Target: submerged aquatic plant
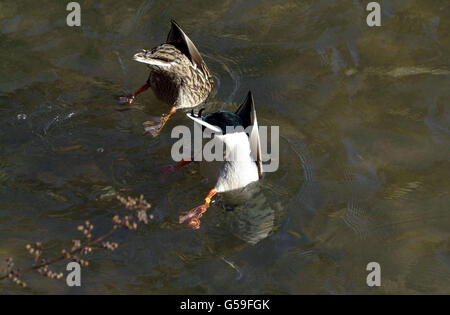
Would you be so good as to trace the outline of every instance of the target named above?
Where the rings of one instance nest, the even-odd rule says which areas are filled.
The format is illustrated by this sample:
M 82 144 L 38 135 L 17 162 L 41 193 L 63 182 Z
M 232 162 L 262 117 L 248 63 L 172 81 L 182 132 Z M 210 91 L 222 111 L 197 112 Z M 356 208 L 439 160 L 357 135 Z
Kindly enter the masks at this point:
M 146 224 L 153 219 L 153 215 L 146 212 L 151 208 L 150 203 L 146 201 L 142 195 L 138 198 L 117 196 L 117 198 L 129 212 L 125 215 L 121 216 L 117 214 L 112 217 L 113 224 L 112 228 L 105 233 L 98 236 L 93 235 L 94 226 L 89 220 L 85 221 L 84 225 L 80 225 L 76 228 L 83 235 L 81 239 L 73 239 L 71 249 L 61 249 L 61 255 L 53 259 L 45 258 L 43 254 L 42 242 L 37 242 L 33 245 L 29 244 L 26 245 L 26 250 L 33 258 L 34 262 L 30 267 L 24 268 L 16 268 L 14 260 L 11 256 L 6 261 L 7 265 L 5 270 L 0 274 L 0 280 L 8 280 L 17 285 L 23 287 L 27 286 L 26 282 L 20 279 L 21 276 L 32 271 L 36 271 L 46 277 L 53 279 L 62 279 L 63 273 L 59 272 L 55 272 L 50 269 L 50 266 L 56 263 L 64 261 L 71 261 L 76 262 L 83 266 L 88 266 L 90 261 L 80 258 L 97 249 L 101 249 L 113 251 L 119 247 L 118 242 L 106 241 L 106 239 L 119 229 L 132 230 L 137 230 L 140 223 Z

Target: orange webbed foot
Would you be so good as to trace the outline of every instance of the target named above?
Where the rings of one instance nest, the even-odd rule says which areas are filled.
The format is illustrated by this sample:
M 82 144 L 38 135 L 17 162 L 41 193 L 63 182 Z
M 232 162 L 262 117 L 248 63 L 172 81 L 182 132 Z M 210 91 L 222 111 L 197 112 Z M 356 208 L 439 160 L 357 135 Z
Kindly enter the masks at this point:
M 129 95 L 118 95 L 114 96 L 115 99 L 119 101 L 119 103 L 123 105 L 128 104 L 130 104 L 134 102 L 135 98 L 135 96 L 131 94 L 127 94 Z
M 172 115 L 176 112 L 176 108 L 172 107 L 171 111 L 166 115 L 162 116 L 159 121 L 147 121 L 143 123 L 144 129 L 144 134 L 149 133 L 154 137 L 155 137 L 159 134 L 166 123 Z
M 179 217 L 179 223 L 181 224 L 187 221 L 189 226 L 193 228 L 194 229 L 199 229 L 200 227 L 200 219 L 205 212 L 206 212 L 209 207 L 211 203 L 211 200 L 216 193 L 217 193 L 215 189 L 212 189 L 209 193 L 207 197 L 205 198 L 205 202 L 204 204 L 192 209 L 189 211 L 184 215 Z
M 144 130 L 144 134 L 150 133 L 148 134 L 150 134 L 154 137 L 158 136 L 163 126 L 162 120 L 158 121 L 145 121 L 143 124 Z
M 200 218 L 202 217 L 203 213 L 205 213 L 209 205 L 205 204 L 204 204 L 190 210 L 184 215 L 179 217 L 179 223 L 181 224 L 187 221 L 189 226 L 193 228 L 194 229 L 199 229 L 200 225 Z

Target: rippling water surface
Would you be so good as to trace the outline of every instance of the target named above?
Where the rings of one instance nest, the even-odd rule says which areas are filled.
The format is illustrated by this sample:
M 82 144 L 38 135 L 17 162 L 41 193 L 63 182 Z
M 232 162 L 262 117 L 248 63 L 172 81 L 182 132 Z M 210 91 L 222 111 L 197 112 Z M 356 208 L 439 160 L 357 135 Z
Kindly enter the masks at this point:
M 33 274 L 27 275 L 28 288 L 24 290 L 4 281 L 0 283 L 0 293 L 239 293 L 450 293 L 449 141 L 450 7 L 447 0 L 381 0 L 382 27 L 368 28 L 364 0 L 248 1 L 131 1 L 81 1 L 82 27 L 66 27 L 66 1 L 0 1 L 0 261 L 12 256 L 21 267 L 31 263 L 23 248 L 28 242 L 43 241 L 47 254 L 55 254 L 79 235 L 75 227 L 89 219 L 99 232 L 108 230 L 111 217 L 122 209 L 114 198 L 115 194 L 144 195 L 153 205 L 154 222 L 135 233 L 116 233 L 119 249 L 111 253 L 98 251 L 89 257 L 90 266 L 83 269 L 83 288 L 70 289 L 63 283 Z M 234 110 L 249 89 L 254 93 L 260 125 L 280 125 L 280 166 L 278 172 L 267 174 L 252 192 L 254 198 L 228 212 L 220 200 L 203 216 L 201 230 L 194 231 L 177 223 L 179 213 L 199 204 L 210 188 L 192 164 L 164 183 L 160 182 L 161 167 L 170 163 L 171 127 L 187 122 L 182 112 L 176 114 L 158 138 L 142 135 L 142 122 L 167 111 L 168 107 L 157 100 L 151 91 L 142 94 L 131 111 L 119 112 L 112 95 L 132 91 L 145 82 L 148 69 L 130 59 L 140 48 L 150 48 L 164 41 L 173 17 L 197 45 L 215 78 L 217 88 L 208 108 Z M 382 287 L 370 289 L 366 284 L 366 265 L 372 261 L 381 263 Z

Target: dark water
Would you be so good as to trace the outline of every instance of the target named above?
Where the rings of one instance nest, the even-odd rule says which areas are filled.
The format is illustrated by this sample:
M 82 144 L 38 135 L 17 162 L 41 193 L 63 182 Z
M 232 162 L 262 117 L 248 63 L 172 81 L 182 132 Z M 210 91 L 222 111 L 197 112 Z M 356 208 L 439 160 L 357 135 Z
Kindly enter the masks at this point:
M 108 229 L 112 215 L 122 210 L 114 194 L 143 195 L 153 204 L 154 222 L 135 233 L 117 233 L 114 237 L 121 246 L 113 253 L 98 251 L 88 257 L 91 266 L 82 270 L 82 289 L 70 289 L 64 283 L 33 274 L 25 276 L 29 288 L 23 290 L 7 282 L 0 282 L 0 293 L 378 293 L 450 293 L 449 216 L 449 141 L 450 7 L 448 1 L 403 0 L 381 1 L 382 27 L 370 28 L 366 25 L 365 1 L 318 0 L 288 1 L 192 1 L 82 1 L 82 27 L 66 27 L 66 1 L 0 1 L 0 261 L 12 255 L 21 267 L 32 263 L 23 249 L 28 242 L 42 241 L 48 254 L 56 254 L 79 235 L 75 227 L 88 219 L 94 223 L 98 232 Z M 130 59 L 138 49 L 153 47 L 166 39 L 170 19 L 174 17 L 200 49 L 216 80 L 217 90 L 209 106 L 233 110 L 250 88 L 254 93 L 260 125 L 280 125 L 280 169 L 264 177 L 252 201 L 233 212 L 226 212 L 217 202 L 202 219 L 202 229 L 194 231 L 177 223 L 178 214 L 199 204 L 211 187 L 203 182 L 195 165 L 189 166 L 161 185 L 159 167 L 170 164 L 171 128 L 187 122 L 184 115 L 178 112 L 158 139 L 142 135 L 142 122 L 169 110 L 147 91 L 129 112 L 118 112 L 111 95 L 132 91 L 145 82 L 148 69 Z M 378 289 L 366 286 L 366 265 L 373 260 L 381 264 L 382 284 Z

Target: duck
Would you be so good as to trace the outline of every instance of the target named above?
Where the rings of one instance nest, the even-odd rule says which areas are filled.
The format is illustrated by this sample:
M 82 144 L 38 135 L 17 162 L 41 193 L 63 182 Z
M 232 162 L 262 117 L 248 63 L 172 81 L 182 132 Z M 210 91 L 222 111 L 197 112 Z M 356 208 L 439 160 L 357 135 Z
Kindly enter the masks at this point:
M 210 190 L 205 199 L 204 203 L 188 211 L 179 217 L 179 223 L 182 224 L 186 222 L 194 229 L 200 229 L 200 219 L 210 206 L 213 198 L 216 194 L 238 191 L 261 179 L 263 174 L 263 170 L 261 156 L 261 147 L 254 101 L 251 91 L 249 91 L 244 101 L 234 113 L 226 110 L 221 110 L 208 114 L 202 115 L 203 109 L 196 115 L 192 112 L 186 115 L 191 119 L 202 127 L 204 133 L 210 133 L 214 140 L 222 144 L 226 151 L 223 161 L 206 161 L 204 158 L 200 163 L 200 172 L 207 177 L 209 183 L 215 183 L 214 187 Z M 191 160 L 184 160 L 170 168 L 173 171 L 193 161 Z M 194 153 L 194 160 L 196 160 Z
M 167 114 L 163 114 L 159 121 L 147 121 L 143 123 L 145 132 L 157 136 L 170 117 L 179 109 L 184 109 L 196 107 L 206 101 L 214 86 L 214 80 L 207 66 L 195 45 L 175 21 L 171 19 L 171 27 L 166 42 L 149 50 L 145 49 L 132 56 L 135 61 L 146 64 L 150 70 L 149 76 L 145 84 L 131 95 L 117 96 L 121 104 L 130 104 L 135 101 L 136 97 L 143 92 L 150 88 L 153 90 L 157 98 L 170 105 L 171 109 Z

